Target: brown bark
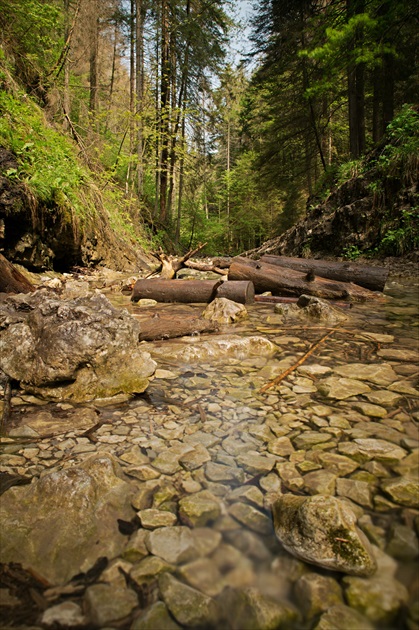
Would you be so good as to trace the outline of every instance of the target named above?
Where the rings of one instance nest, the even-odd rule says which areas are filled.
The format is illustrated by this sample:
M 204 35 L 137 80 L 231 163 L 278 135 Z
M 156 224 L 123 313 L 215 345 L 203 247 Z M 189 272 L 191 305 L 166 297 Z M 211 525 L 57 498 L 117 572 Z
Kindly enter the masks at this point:
M 189 317 L 185 316 L 177 317 L 167 317 L 159 315 L 141 322 L 141 326 L 140 341 L 149 341 L 173 338 L 205 332 L 213 332 L 218 329 L 217 324 L 199 317 Z
M 28 281 L 24 275 L 20 272 L 0 253 L 0 292 L 5 293 L 26 293 L 34 291 L 35 287 Z
M 223 297 L 244 304 L 252 303 L 254 299 L 254 288 L 252 283 L 248 281 L 240 282 L 227 282 L 208 280 L 169 280 L 155 278 L 157 279 L 143 279 L 139 280 L 135 283 L 132 296 L 130 301 L 137 302 L 143 298 L 155 299 L 160 302 L 201 303 L 208 303 L 216 297 Z
M 324 260 L 304 259 L 291 257 L 268 255 L 264 255 L 261 259 L 262 262 L 288 268 L 307 273 L 311 271 L 316 275 L 333 280 L 344 282 L 352 282 L 358 285 L 373 291 L 383 291 L 388 277 L 389 271 L 383 267 L 376 267 L 358 264 L 349 261 L 341 262 Z
M 368 290 L 351 283 L 338 282 L 318 277 L 313 280 L 309 279 L 308 274 L 257 261 L 237 257 L 231 264 L 228 277 L 229 280 L 249 280 L 253 282 L 257 294 L 270 291 L 275 295 L 292 296 L 305 294 L 327 299 L 334 299 L 360 302 L 368 300 L 376 299 L 376 295 Z

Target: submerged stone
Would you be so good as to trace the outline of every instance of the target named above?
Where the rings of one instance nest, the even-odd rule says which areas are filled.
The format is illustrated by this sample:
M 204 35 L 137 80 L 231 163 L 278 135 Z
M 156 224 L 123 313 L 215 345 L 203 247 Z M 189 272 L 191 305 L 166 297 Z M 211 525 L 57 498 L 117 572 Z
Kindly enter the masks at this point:
M 29 567 L 53 584 L 65 584 L 73 575 L 90 569 L 101 556 L 112 558 L 122 553 L 127 539 L 119 532 L 117 519 L 130 520 L 134 513 L 130 505 L 132 487 L 119 477 L 119 468 L 111 456 L 107 454 L 94 456 L 79 466 L 56 472 L 48 473 L 28 486 L 13 487 L 2 495 L 0 505 L 0 545 L 3 562 L 21 562 L 25 567 Z
M 318 383 L 317 388 L 320 394 L 326 397 L 341 400 L 371 391 L 369 386 L 359 380 L 348 378 L 343 378 L 331 376 Z
M 238 589 L 234 589 L 228 586 L 221 594 L 218 599 L 222 611 L 222 615 L 229 627 L 233 630 L 275 630 L 279 628 L 293 627 L 290 625 L 298 619 L 298 614 L 295 608 L 288 602 L 280 602 L 270 598 L 265 595 L 259 590 L 253 587 Z
M 350 606 L 358 611 L 374 623 L 378 623 L 385 626 L 394 620 L 400 609 L 408 600 L 408 592 L 404 585 L 397 580 L 387 575 L 374 577 L 370 579 L 364 579 L 357 577 L 345 577 L 343 581 L 346 588 L 345 592 L 345 596 Z
M 356 516 L 346 502 L 331 496 L 316 495 L 312 497 L 304 497 L 287 494 L 280 497 L 272 506 L 274 518 L 275 532 L 285 549 L 298 558 L 330 570 L 339 571 L 353 575 L 364 576 L 372 575 L 376 569 L 376 564 L 370 544 L 363 533 L 356 525 Z
M 214 600 L 195 589 L 181 582 L 172 576 L 166 573 L 161 576 L 159 580 L 159 586 L 161 595 L 167 607 L 178 623 L 182 625 L 194 627 L 206 626 L 207 627 L 215 627 L 218 616 L 218 608 Z
M 381 486 L 383 490 L 393 501 L 406 507 L 419 508 L 419 482 L 417 478 L 399 477 L 394 478 L 382 481 Z
M 359 612 L 348 606 L 342 604 L 333 606 L 326 611 L 321 617 L 314 630 L 375 630 L 375 626 L 364 616 Z

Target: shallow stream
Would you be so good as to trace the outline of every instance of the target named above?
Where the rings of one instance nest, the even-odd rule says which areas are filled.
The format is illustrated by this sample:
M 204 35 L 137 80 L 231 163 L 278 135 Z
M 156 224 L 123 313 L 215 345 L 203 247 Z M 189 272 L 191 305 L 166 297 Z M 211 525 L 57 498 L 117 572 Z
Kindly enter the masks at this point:
M 187 524 L 199 530 L 208 544 L 201 558 L 171 563 L 177 579 L 215 600 L 227 586 L 237 593 L 252 587 L 268 612 L 245 625 L 234 609 L 222 625 L 214 625 L 209 615 L 202 627 L 265 630 L 279 628 L 329 630 L 380 628 L 415 630 L 419 627 L 419 582 L 418 571 L 419 497 L 386 492 L 384 481 L 405 476 L 418 483 L 419 436 L 418 381 L 419 292 L 417 278 L 402 282 L 396 279 L 387 284 L 386 298 L 373 303 L 357 304 L 343 312 L 349 317 L 297 368 L 278 384 L 261 393 L 260 389 L 298 361 L 329 329 L 324 326 L 291 319 L 284 322 L 271 304 L 255 304 L 248 307 L 249 318 L 215 334 L 145 344 L 159 365 L 156 376 L 143 396 L 111 406 L 94 405 L 101 425 L 94 433 L 94 438 L 71 429 L 34 441 L 13 436 L 13 428 L 24 425 L 26 415 L 41 409 L 31 397 L 15 396 L 11 437 L 1 438 L 0 471 L 35 477 L 76 465 L 98 451 L 112 453 L 126 472 L 134 465 L 142 469 L 131 481 L 152 489 L 144 503 L 135 505 L 139 520 L 148 531 Z M 359 525 L 376 548 L 379 570 L 371 579 L 348 577 L 303 563 L 284 551 L 273 533 L 270 505 L 276 495 L 287 492 L 300 495 L 331 494 L 350 502 L 358 518 Z M 138 616 L 139 607 L 123 620 L 106 618 L 101 627 L 83 595 L 69 597 L 87 614 L 85 627 L 152 629 L 199 627 L 173 610 L 157 612 L 158 589 L 151 579 L 138 577 L 138 562 L 125 554 L 125 571 L 132 571 L 140 590 L 146 584 L 150 594 L 139 604 L 150 607 L 150 617 Z M 275 344 L 273 353 L 232 351 L 227 341 L 222 357 L 182 360 L 181 350 L 221 336 L 262 337 Z M 109 292 L 108 298 L 140 319 L 162 312 L 176 314 L 200 313 L 200 305 L 162 305 L 146 308 L 131 304 L 129 297 Z M 208 518 L 201 504 L 179 510 L 180 500 L 197 496 L 207 490 L 219 508 Z M 284 606 L 283 618 L 272 616 L 264 599 Z M 338 386 L 323 385 L 331 376 L 346 380 Z M 65 406 L 46 405 L 57 418 Z M 9 626 L 14 625 L 11 609 L 6 607 Z M 351 390 L 354 383 L 361 383 L 363 391 Z M 241 608 L 233 596 L 231 606 Z

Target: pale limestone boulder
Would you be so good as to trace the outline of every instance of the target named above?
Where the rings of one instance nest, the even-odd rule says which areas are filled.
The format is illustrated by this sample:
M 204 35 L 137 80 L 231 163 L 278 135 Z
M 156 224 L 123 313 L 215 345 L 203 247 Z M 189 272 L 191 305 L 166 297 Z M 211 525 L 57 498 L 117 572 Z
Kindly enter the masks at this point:
M 75 402 L 84 402 L 100 398 L 106 398 L 121 393 L 128 394 L 144 392 L 157 365 L 149 355 L 141 349 L 138 342 L 140 331 L 140 324 L 125 311 L 114 308 L 104 295 L 98 292 L 91 296 L 67 300 L 60 299 L 56 294 L 40 289 L 30 294 L 11 296 L 0 304 L 0 370 L 18 382 L 23 389 L 46 399 L 57 400 L 69 399 Z
M 130 505 L 132 489 L 129 483 L 123 480 L 117 464 L 109 454 L 93 456 L 79 466 L 48 474 L 26 486 L 13 487 L 2 495 L 0 506 L 0 545 L 3 562 L 19 562 L 42 576 L 52 584 L 63 584 L 76 574 L 87 571 L 102 556 L 113 558 L 120 555 L 126 543 L 126 538 L 118 531 L 118 519 L 129 520 L 135 515 Z
M 205 309 L 202 314 L 202 318 L 221 324 L 231 324 L 246 318 L 248 317 L 248 313 L 246 307 L 242 304 L 233 301 L 226 298 L 215 298 Z
M 311 497 L 307 497 L 284 494 L 272 505 L 274 520 L 275 532 L 279 540 L 287 551 L 298 558 L 312 564 L 331 570 L 359 576 L 370 576 L 376 571 L 376 563 L 371 546 L 364 534 L 356 525 L 356 517 L 347 502 L 331 496 L 316 495 Z

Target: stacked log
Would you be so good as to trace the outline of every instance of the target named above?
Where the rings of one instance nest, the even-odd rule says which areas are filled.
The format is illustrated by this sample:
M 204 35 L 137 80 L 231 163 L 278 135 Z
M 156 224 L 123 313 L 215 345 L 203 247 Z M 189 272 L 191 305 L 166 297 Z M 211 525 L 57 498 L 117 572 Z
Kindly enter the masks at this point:
M 351 282 L 368 289 L 372 291 L 383 291 L 390 271 L 384 267 L 358 264 L 350 261 L 339 262 L 335 261 L 321 260 L 269 255 L 263 255 L 260 260 L 265 263 L 296 270 L 305 273 L 311 272 L 315 275 L 320 277 L 343 282 Z
M 298 296 L 304 294 L 312 295 L 323 299 L 344 300 L 359 302 L 376 299 L 376 293 L 350 282 L 340 282 L 318 277 L 310 270 L 306 273 L 260 261 L 255 261 L 242 257 L 238 257 L 233 260 L 229 270 L 228 279 L 232 281 L 240 281 L 249 280 L 253 282 L 256 294 L 270 291 L 273 295 L 290 296 Z
M 237 282 L 233 281 L 195 280 L 169 280 L 156 278 L 154 279 L 141 279 L 136 282 L 134 286 L 131 301 L 136 302 L 143 298 L 153 299 L 159 302 L 202 303 L 209 303 L 216 297 L 223 297 L 242 304 L 251 304 L 254 300 L 254 287 L 251 281 L 247 280 Z

